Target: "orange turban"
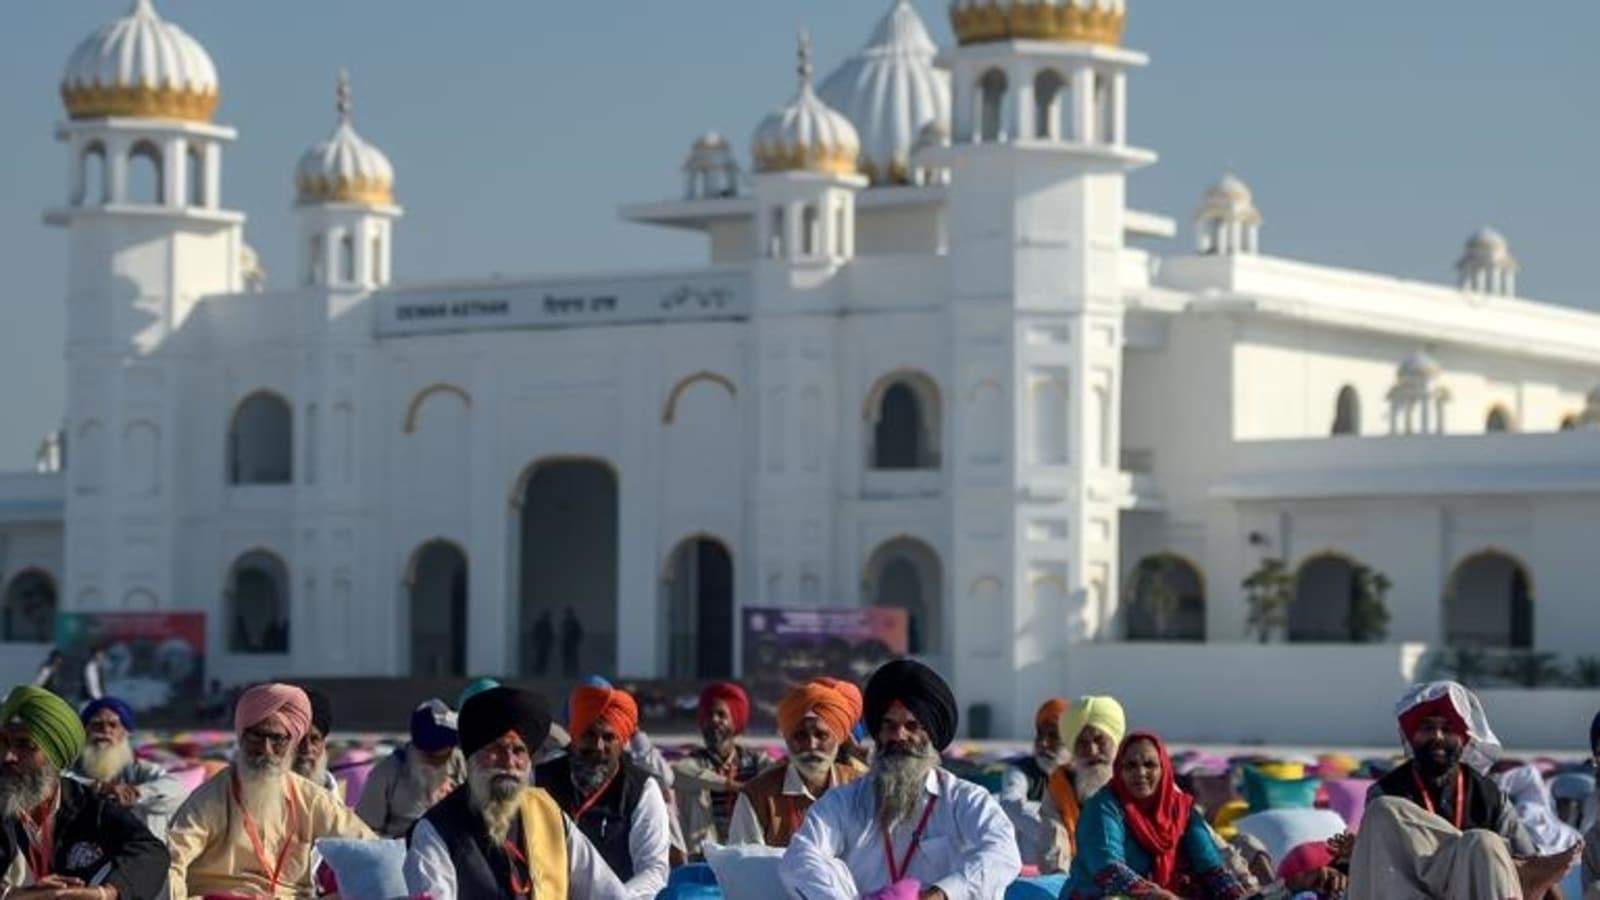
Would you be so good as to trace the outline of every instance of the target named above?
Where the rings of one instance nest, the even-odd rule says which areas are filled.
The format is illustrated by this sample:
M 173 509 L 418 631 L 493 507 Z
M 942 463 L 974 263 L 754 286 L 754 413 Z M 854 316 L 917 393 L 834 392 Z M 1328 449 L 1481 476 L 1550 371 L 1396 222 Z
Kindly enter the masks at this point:
M 859 686 L 852 682 L 828 676 L 819 676 L 812 679 L 812 683 L 820 684 L 832 688 L 841 694 L 851 712 L 851 728 L 861 719 L 864 709 L 864 698 Z
M 609 687 L 584 685 L 576 688 L 571 694 L 570 705 L 569 731 L 575 741 L 597 722 L 605 722 L 625 742 L 631 739 L 638 727 L 638 708 L 633 698 L 625 691 Z
M 1036 713 L 1035 720 L 1035 728 L 1046 725 L 1059 728 L 1061 718 L 1069 706 L 1069 702 L 1062 698 L 1051 698 L 1041 705 Z
M 787 738 L 807 717 L 816 716 L 829 730 L 835 739 L 842 742 L 849 736 L 854 722 L 852 706 L 843 693 L 818 681 L 813 681 L 791 689 L 777 706 L 777 719 L 781 733 Z

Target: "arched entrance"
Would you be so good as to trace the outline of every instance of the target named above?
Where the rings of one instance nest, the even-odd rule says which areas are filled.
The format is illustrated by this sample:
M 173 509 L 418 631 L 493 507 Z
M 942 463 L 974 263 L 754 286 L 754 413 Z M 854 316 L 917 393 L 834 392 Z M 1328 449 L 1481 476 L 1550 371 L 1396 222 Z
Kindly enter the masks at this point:
M 1200 573 L 1190 562 L 1172 553 L 1159 553 L 1140 559 L 1127 583 L 1129 594 L 1126 615 L 1127 640 L 1176 641 L 1205 641 L 1205 591 Z
M 536 463 L 521 494 L 519 617 L 517 653 L 521 675 L 574 677 L 581 672 L 615 673 L 617 636 L 618 488 L 616 476 L 607 464 L 592 460 L 567 459 Z
M 1460 562 L 1453 571 L 1445 600 L 1444 619 L 1446 644 L 1453 647 L 1528 649 L 1533 646 L 1533 610 L 1531 580 L 1526 570 L 1518 560 L 1502 552 L 1490 550 L 1475 554 Z
M 413 676 L 464 676 L 466 672 L 466 643 L 469 589 L 467 558 L 455 543 L 436 539 L 419 547 L 412 556 L 409 575 L 410 613 L 410 671 Z
M 1346 557 L 1333 554 L 1321 554 L 1303 562 L 1296 575 L 1295 592 L 1288 611 L 1287 624 L 1288 639 L 1292 642 L 1347 642 L 1351 640 L 1351 615 L 1354 605 L 1356 586 L 1356 572 L 1354 563 Z
M 735 614 L 732 555 L 720 541 L 702 536 L 681 541 L 669 557 L 663 585 L 668 623 L 663 632 L 668 642 L 667 655 L 668 675 L 677 678 L 725 678 L 733 675 Z
M 5 591 L 4 606 L 0 608 L 0 642 L 17 642 L 46 643 L 53 639 L 54 623 L 58 600 L 54 580 L 46 573 L 37 569 L 27 569 L 11 579 Z
M 942 653 L 942 564 L 936 552 L 922 541 L 908 537 L 898 537 L 880 544 L 870 556 L 864 574 L 865 600 L 867 604 L 905 609 L 908 614 L 908 651 L 914 655 L 936 655 Z

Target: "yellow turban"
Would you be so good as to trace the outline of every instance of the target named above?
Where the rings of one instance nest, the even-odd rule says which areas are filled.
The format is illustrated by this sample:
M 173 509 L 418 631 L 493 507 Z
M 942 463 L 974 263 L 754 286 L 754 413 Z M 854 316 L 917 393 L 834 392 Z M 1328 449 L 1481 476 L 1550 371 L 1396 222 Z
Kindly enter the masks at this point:
M 1109 736 L 1115 744 L 1120 744 L 1126 732 L 1126 721 L 1124 711 L 1119 702 L 1112 697 L 1087 695 L 1076 699 L 1062 716 L 1060 728 L 1064 745 L 1069 748 L 1075 745 L 1084 727 L 1093 726 Z

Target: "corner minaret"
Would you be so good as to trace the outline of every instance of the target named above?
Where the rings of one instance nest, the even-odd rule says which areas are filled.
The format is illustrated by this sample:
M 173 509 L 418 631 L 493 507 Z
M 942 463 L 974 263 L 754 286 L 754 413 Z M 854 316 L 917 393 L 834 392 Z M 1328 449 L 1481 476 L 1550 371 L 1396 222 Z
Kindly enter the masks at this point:
M 799 90 L 792 102 L 763 119 L 753 137 L 756 256 L 790 264 L 832 264 L 854 256 L 855 193 L 868 183 L 859 172 L 860 140 L 849 119 L 823 102 L 814 92 L 809 37 L 801 32 L 798 53 Z
M 1508 242 L 1498 231 L 1484 226 L 1471 236 L 1466 243 L 1462 256 L 1455 265 L 1461 290 L 1475 293 L 1509 297 L 1516 296 L 1516 279 L 1520 266 L 1509 250 Z
M 952 405 L 946 460 L 951 542 L 946 609 L 955 623 L 946 653 L 961 684 L 993 685 L 994 694 L 971 699 L 994 706 L 999 731 L 1025 730 L 1032 711 L 1023 700 L 1060 690 L 1069 644 L 1113 637 L 1118 626 L 1118 542 L 1120 507 L 1128 490 L 1119 464 L 1124 311 L 1121 281 L 1126 172 L 1154 162 L 1155 154 L 1128 146 L 1127 77 L 1148 58 L 1120 46 L 1126 12 L 1122 0 L 954 0 L 949 14 L 959 44 L 939 60 L 951 73 L 953 106 L 950 141 L 922 149 L 918 164 L 950 169 L 948 207 L 952 395 L 969 399 Z
M 204 297 L 236 291 L 242 286 L 243 215 L 222 208 L 221 152 L 237 133 L 211 121 L 221 96 L 217 71 L 203 46 L 180 27 L 159 17 L 150 0 L 137 0 L 126 15 L 101 27 L 77 46 L 67 62 L 59 89 L 67 118 L 55 132 L 68 149 L 68 192 L 62 206 L 45 212 L 45 222 L 65 228 L 67 239 L 67 359 L 66 433 L 71 456 L 67 476 L 64 609 L 84 611 L 186 607 L 194 602 L 188 585 L 176 583 L 175 496 L 181 488 L 179 462 L 196 452 L 181 437 L 176 385 L 186 362 L 168 350 Z
M 352 97 L 348 72 L 339 72 L 336 91 L 337 122 L 331 136 L 307 149 L 296 167 L 296 208 L 300 225 L 300 278 L 303 285 L 343 292 L 367 291 L 386 285 L 391 278 L 392 227 L 403 211 L 394 203 L 394 170 L 384 153 L 357 133 L 352 122 Z

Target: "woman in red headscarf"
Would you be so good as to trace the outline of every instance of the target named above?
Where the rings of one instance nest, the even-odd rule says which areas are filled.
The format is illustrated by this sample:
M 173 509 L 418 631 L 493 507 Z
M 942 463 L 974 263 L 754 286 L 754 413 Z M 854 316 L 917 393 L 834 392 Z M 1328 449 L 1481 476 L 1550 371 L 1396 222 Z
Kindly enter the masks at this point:
M 1172 764 L 1162 740 L 1149 732 L 1133 732 L 1123 742 L 1115 759 L 1113 781 L 1084 804 L 1078 823 L 1077 848 L 1063 897 L 1078 900 L 1123 896 L 1142 898 L 1217 900 L 1237 900 L 1247 893 L 1225 866 L 1202 815 L 1196 810 L 1193 798 L 1176 786 Z

